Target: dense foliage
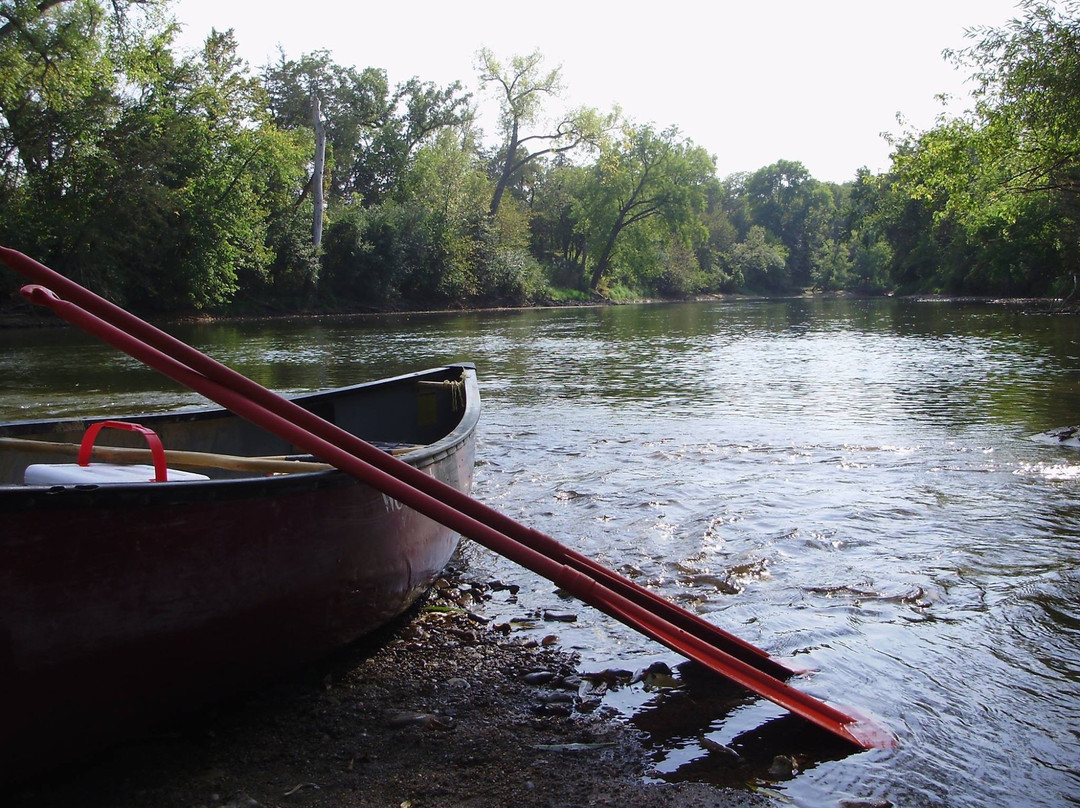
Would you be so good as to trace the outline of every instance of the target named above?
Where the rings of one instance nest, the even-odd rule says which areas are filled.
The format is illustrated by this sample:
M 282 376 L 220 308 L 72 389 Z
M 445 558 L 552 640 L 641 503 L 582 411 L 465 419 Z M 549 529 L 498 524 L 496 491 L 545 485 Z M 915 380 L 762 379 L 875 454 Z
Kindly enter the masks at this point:
M 1076 2 L 1021 2 L 1017 18 L 1001 29 L 973 29 L 970 48 L 948 55 L 977 88 L 973 108 L 928 130 L 895 136 L 892 169 L 878 176 L 863 170 L 844 185 L 818 181 L 798 162 L 783 159 L 750 173 L 717 178 L 713 157 L 673 128 L 640 125 L 616 110 L 558 109 L 562 75 L 537 53 L 502 60 L 486 49 L 476 56 L 479 88 L 499 101 L 498 131 L 486 139 L 476 126 L 473 98 L 459 82 L 443 88 L 416 78 L 392 87 L 383 69 L 339 66 L 327 52 L 285 56 L 254 71 L 239 58 L 233 32 L 212 32 L 198 53 L 180 52 L 166 0 L 0 0 L 0 240 L 142 312 L 258 312 L 530 303 L 595 297 L 684 296 L 735 291 L 780 294 L 807 289 L 1029 295 L 1066 293 L 1073 288 L 1080 241 L 1080 9 Z

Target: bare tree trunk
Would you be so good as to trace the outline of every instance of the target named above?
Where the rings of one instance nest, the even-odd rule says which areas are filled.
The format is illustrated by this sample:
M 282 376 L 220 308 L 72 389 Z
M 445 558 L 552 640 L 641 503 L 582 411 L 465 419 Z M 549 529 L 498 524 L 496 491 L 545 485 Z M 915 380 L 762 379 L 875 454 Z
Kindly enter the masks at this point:
M 507 150 L 500 175 L 496 185 L 490 207 L 490 216 L 494 219 L 498 212 L 503 195 L 515 171 L 519 166 L 515 165 L 519 143 L 518 136 L 518 123 L 516 118 L 513 123 L 507 146 Z
M 314 211 L 312 232 L 314 246 L 318 251 L 321 247 L 324 214 L 323 177 L 325 162 L 326 138 L 325 128 L 322 120 L 319 93 L 312 91 L 312 107 L 313 125 L 316 137 L 316 146 L 313 171 L 312 184 Z
M 590 281 L 590 291 L 597 292 L 601 281 L 608 269 L 618 236 L 626 226 L 625 211 L 620 211 L 618 218 L 612 229 L 597 261 L 594 266 Z

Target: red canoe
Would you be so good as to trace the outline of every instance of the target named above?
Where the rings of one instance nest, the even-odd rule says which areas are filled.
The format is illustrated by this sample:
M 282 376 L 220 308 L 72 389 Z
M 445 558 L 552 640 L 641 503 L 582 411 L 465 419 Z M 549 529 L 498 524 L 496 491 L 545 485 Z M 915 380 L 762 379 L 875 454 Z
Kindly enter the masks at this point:
M 149 427 L 164 446 L 168 482 L 151 481 L 156 472 L 144 433 L 110 428 L 97 433 L 90 465 L 79 466 L 75 452 L 95 419 L 0 424 L 0 780 L 10 781 L 48 761 L 79 752 L 104 737 L 116 737 L 155 718 L 232 692 L 249 682 L 351 642 L 405 611 L 431 584 L 456 549 L 458 534 L 335 469 L 294 471 L 294 447 L 223 409 L 123 418 L 123 424 Z M 299 404 L 463 492 L 470 490 L 480 404 L 474 368 L 463 364 L 296 398 Z M 135 459 L 150 470 L 133 482 L 105 483 L 102 476 Z

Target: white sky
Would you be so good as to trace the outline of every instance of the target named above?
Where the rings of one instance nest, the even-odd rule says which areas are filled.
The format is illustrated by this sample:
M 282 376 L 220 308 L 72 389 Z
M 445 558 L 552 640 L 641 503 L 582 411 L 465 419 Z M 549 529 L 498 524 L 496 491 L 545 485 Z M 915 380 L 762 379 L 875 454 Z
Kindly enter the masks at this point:
M 716 157 L 718 176 L 757 169 L 781 159 L 801 161 L 817 180 L 850 181 L 862 165 L 877 173 L 889 167 L 889 147 L 880 134 L 902 132 L 897 113 L 918 130 L 930 128 L 943 107 L 935 97 L 942 92 L 959 98 L 951 108 L 958 112 L 966 106 L 966 75 L 943 60 L 942 50 L 967 46 L 964 29 L 981 25 L 999 27 L 1019 13 L 1014 0 L 749 0 L 664 0 L 648 3 L 549 0 L 529 5 L 500 0 L 377 0 L 310 0 L 306 3 L 271 4 L 261 0 L 176 0 L 172 13 L 184 27 L 180 46 L 197 47 L 212 28 L 235 30 L 241 54 L 255 69 L 276 58 L 279 44 L 290 59 L 323 48 L 342 66 L 385 68 L 393 85 L 414 76 L 441 85 L 457 80 L 480 98 L 474 54 L 485 46 L 504 59 L 540 48 L 549 67 L 561 65 L 566 92 L 549 109 L 585 105 L 607 110 L 616 103 L 630 119 L 662 128 L 672 125 Z M 494 120 L 482 119 L 483 130 L 494 133 Z

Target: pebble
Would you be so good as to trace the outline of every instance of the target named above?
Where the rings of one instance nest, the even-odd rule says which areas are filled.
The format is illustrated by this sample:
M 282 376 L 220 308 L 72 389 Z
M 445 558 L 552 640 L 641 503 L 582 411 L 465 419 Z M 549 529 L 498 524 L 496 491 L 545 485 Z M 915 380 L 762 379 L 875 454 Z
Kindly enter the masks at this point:
M 508 591 L 512 596 L 517 594 L 520 590 L 520 586 L 516 584 L 507 584 L 499 580 L 488 582 L 487 588 L 494 592 L 503 591 Z
M 708 751 L 718 753 L 730 757 L 737 758 L 741 757 L 738 752 L 734 749 L 711 739 L 706 736 L 701 736 L 698 741 L 702 747 Z
M 401 711 L 387 715 L 387 724 L 393 728 L 403 728 L 414 726 L 424 729 L 431 729 L 446 730 L 453 729 L 454 725 L 453 719 L 449 717 L 409 711 Z
M 522 679 L 525 683 L 533 685 L 541 685 L 546 684 L 554 679 L 557 674 L 553 671 L 533 671 L 522 676 Z
M 581 698 L 577 703 L 577 710 L 581 713 L 589 713 L 593 712 L 602 705 L 602 698 L 600 697 Z
M 537 697 L 540 702 L 547 704 L 573 703 L 574 699 L 574 695 L 565 691 L 551 691 L 539 693 Z
M 642 683 L 645 690 L 681 687 L 681 683 L 672 670 L 665 662 L 658 661 L 644 669 L 636 672 L 630 680 L 630 684 Z
M 574 613 L 549 610 L 545 609 L 543 613 L 543 617 L 545 621 L 568 622 L 575 622 L 578 616 Z
M 792 779 L 797 773 L 797 767 L 794 759 L 785 755 L 777 755 L 773 760 L 769 768 L 768 773 L 770 776 L 778 779 Z
M 630 671 L 624 669 L 614 668 L 608 668 L 601 671 L 588 673 L 583 674 L 583 678 L 596 682 L 604 682 L 610 687 L 615 687 L 621 684 L 626 684 L 631 682 L 633 675 Z M 668 668 L 666 673 L 671 674 L 670 668 Z
M 587 678 L 583 678 L 578 689 L 578 696 L 582 698 L 601 697 L 608 691 L 608 685 L 606 681 L 600 680 L 594 680 Z

